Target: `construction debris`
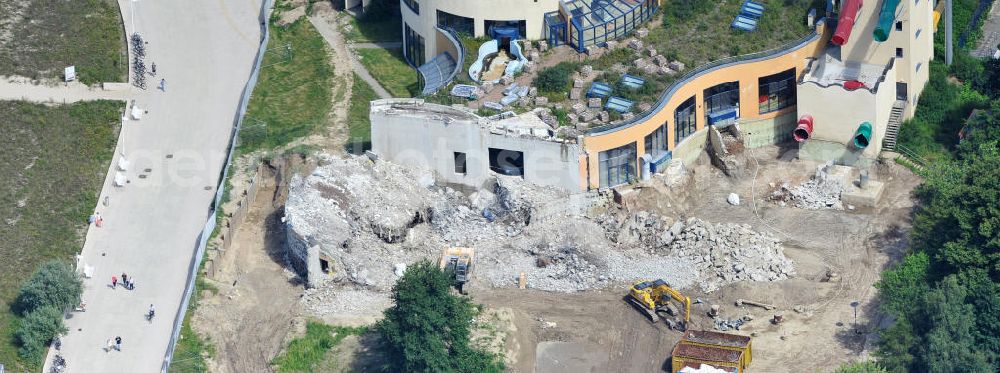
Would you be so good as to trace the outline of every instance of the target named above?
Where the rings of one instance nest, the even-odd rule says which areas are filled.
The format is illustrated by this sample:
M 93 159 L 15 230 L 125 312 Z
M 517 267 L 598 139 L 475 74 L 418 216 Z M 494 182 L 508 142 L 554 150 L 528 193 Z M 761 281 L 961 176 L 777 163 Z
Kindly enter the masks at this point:
M 309 176 L 292 179 L 285 213 L 289 261 L 311 286 L 352 289 L 342 296 L 319 289 L 307 293 L 304 302 L 318 312 L 340 312 L 351 308 L 345 305 L 320 306 L 314 298 L 323 297 L 327 302 L 356 301 L 358 297 L 387 293 L 406 266 L 425 258 L 435 261 L 444 247 L 457 246 L 475 248 L 477 256 L 473 280 L 494 287 L 516 287 L 522 281 L 527 287 L 548 291 L 571 292 L 602 288 L 649 278 L 661 278 L 680 290 L 696 285 L 707 292 L 737 281 L 774 281 L 788 278 L 794 271 L 777 240 L 746 225 L 708 223 L 693 217 L 684 221 L 642 211 L 631 214 L 615 209 L 593 218 L 586 217 L 593 207 L 607 205 L 609 196 L 596 193 L 570 194 L 559 189 L 535 186 L 516 177 L 499 176 L 482 189 L 466 194 L 437 184 L 430 173 L 364 157 L 337 158 L 321 155 L 319 167 Z
M 830 176 L 829 171 L 832 164 L 828 163 L 818 167 L 816 173 L 811 179 L 797 186 L 792 187 L 787 183 L 783 183 L 778 189 L 773 192 L 769 199 L 780 203 L 789 202 L 799 208 L 816 210 L 817 209 L 829 209 L 843 210 L 841 195 L 845 188 L 843 181 L 839 178 Z
M 734 304 L 739 307 L 745 304 L 758 307 L 763 308 L 767 310 L 772 310 L 776 308 L 775 306 L 768 304 L 742 299 L 737 299 Z

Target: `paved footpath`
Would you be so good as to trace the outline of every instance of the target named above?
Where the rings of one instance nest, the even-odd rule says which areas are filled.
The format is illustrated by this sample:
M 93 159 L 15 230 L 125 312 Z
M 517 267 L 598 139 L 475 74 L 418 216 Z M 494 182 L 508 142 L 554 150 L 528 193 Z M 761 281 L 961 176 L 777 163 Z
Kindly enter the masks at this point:
M 105 99 L 123 101 L 131 97 L 135 97 L 136 93 L 125 83 L 115 84 L 124 87 L 120 90 L 105 90 L 98 88 L 92 88 L 77 82 L 59 84 L 50 86 L 33 84 L 29 82 L 4 79 L 0 78 L 0 100 L 21 100 L 37 102 L 71 103 L 79 101 Z
M 151 88 L 144 91 L 130 89 L 123 99 L 132 99 L 149 112 L 139 121 L 125 122 L 114 162 L 123 154 L 130 164 L 125 173 L 130 182 L 121 188 L 110 185 L 114 171 L 110 172 L 99 199 L 110 203 L 97 208 L 104 218 L 104 227 L 88 229 L 80 264 L 94 267 L 94 277 L 85 280 L 84 300 L 87 304 L 87 312 L 75 312 L 67 322 L 69 333 L 63 338 L 61 353 L 66 359 L 68 372 L 157 372 L 161 370 L 175 318 L 181 302 L 198 235 L 206 219 L 223 163 L 241 92 L 249 77 L 261 34 L 258 19 L 261 0 L 119 0 L 127 32 L 138 31 L 148 43 L 146 63 L 156 62 L 159 76 L 148 81 L 153 88 L 163 77 L 167 84 L 164 92 Z M 124 272 L 136 280 L 136 290 L 112 289 L 108 286 L 112 275 L 119 275 Z M 113 336 L 122 336 L 122 351 L 105 352 L 106 341 Z M 150 304 L 155 304 L 158 314 L 151 323 L 143 317 Z

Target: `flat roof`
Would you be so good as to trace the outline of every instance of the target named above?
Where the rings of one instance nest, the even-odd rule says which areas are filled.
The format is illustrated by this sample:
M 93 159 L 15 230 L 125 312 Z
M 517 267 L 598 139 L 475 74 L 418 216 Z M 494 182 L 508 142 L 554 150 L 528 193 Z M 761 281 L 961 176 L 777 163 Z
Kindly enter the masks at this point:
M 817 83 L 822 86 L 841 85 L 849 81 L 859 81 L 868 89 L 873 90 L 881 80 L 886 70 L 886 66 L 852 61 L 842 61 L 829 54 L 824 54 L 821 58 L 812 62 L 811 69 L 808 74 L 804 76 L 803 80 Z

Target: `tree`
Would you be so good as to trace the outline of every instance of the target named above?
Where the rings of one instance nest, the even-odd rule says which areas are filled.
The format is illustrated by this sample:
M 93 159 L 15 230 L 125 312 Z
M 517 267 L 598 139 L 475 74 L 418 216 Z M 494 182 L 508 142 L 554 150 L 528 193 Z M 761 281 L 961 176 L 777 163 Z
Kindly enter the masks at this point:
M 82 282 L 73 269 L 65 262 L 57 260 L 51 260 L 41 265 L 23 285 L 16 301 L 16 307 L 22 314 L 47 306 L 51 306 L 61 311 L 79 305 L 83 289 Z
M 57 336 L 67 331 L 62 318 L 62 311 L 52 306 L 44 306 L 27 313 L 21 321 L 19 326 L 14 335 L 16 340 L 20 346 L 19 353 L 22 357 L 35 361 L 40 361 L 45 351 L 45 347 Z
M 384 318 L 376 326 L 385 343 L 391 371 L 424 372 L 503 372 L 503 367 L 493 355 L 469 345 L 471 321 L 477 313 L 476 307 L 466 298 L 455 295 L 451 292 L 452 278 L 425 259 L 409 267 L 393 289 L 394 306 L 384 311 Z

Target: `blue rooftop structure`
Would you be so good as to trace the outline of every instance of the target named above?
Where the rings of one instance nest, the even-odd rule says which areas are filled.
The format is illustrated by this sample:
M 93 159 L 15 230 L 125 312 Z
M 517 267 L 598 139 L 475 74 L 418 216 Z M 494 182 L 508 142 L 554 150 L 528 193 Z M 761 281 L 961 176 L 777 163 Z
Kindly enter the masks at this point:
M 585 52 L 587 48 L 626 36 L 632 32 L 654 16 L 659 7 L 659 0 L 562 0 L 560 4 L 560 11 L 552 17 L 546 17 L 545 24 L 546 36 L 551 39 L 568 33 L 569 44 L 579 52 Z
M 587 92 L 586 95 L 591 98 L 596 97 L 605 98 L 609 97 L 612 92 L 612 87 L 606 83 L 598 82 L 593 82 Z
M 641 87 L 646 82 L 643 78 L 627 74 L 623 74 L 621 81 L 621 84 L 630 89 L 637 89 Z
M 743 31 L 750 32 L 755 31 L 757 24 L 756 20 L 742 15 L 738 15 L 733 22 L 731 26 L 735 29 Z
M 635 102 L 628 100 L 624 98 L 615 96 L 608 99 L 608 101 L 605 106 L 606 109 L 616 111 L 622 113 L 630 112 Z

